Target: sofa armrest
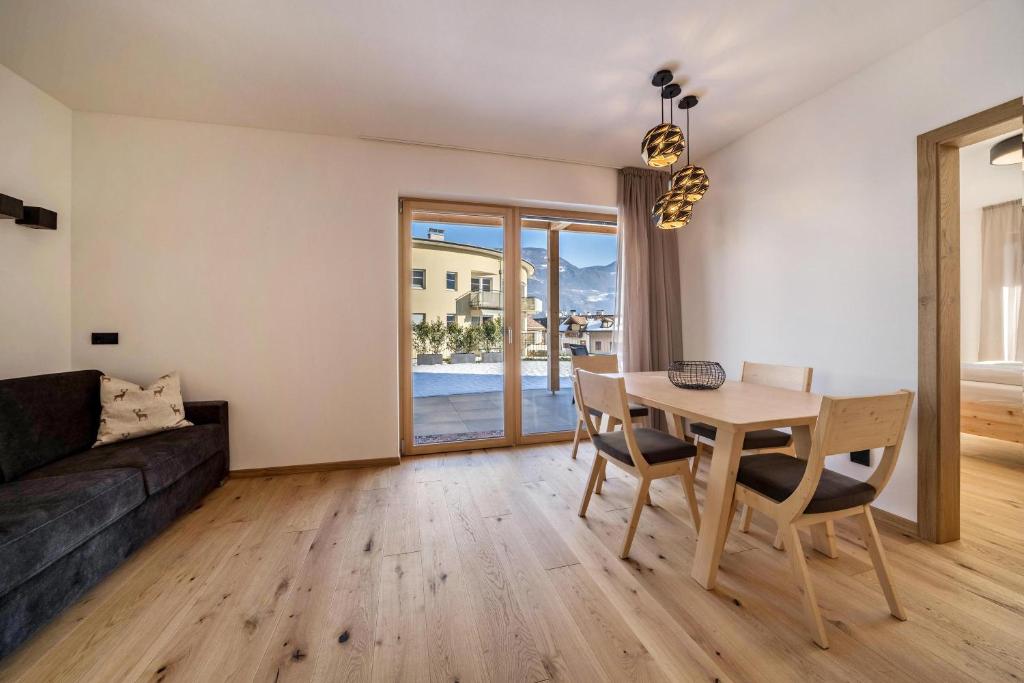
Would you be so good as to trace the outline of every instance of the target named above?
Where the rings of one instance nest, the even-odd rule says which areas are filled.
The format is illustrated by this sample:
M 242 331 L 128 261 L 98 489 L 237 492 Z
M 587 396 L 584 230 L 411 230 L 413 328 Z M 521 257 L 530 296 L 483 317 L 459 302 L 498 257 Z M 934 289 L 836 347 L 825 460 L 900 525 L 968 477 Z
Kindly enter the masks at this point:
M 224 429 L 225 463 L 225 478 L 230 468 L 229 430 L 228 409 L 228 401 L 185 401 L 184 406 L 186 419 L 195 425 L 214 424 L 220 424 Z

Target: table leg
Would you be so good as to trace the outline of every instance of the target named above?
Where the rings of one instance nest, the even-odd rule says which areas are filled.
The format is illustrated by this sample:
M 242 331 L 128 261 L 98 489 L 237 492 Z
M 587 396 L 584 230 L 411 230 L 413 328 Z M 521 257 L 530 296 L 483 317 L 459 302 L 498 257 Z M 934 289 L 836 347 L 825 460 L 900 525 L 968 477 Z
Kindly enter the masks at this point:
M 838 552 L 834 524 L 831 520 L 810 527 L 812 546 L 816 551 L 830 558 L 838 558 Z M 809 457 L 811 446 L 811 428 L 805 425 L 792 428 L 794 448 L 798 457 L 805 460 Z
M 715 442 L 715 456 L 711 461 L 707 484 L 707 491 L 701 526 L 691 576 L 708 591 L 715 587 L 719 563 L 729 531 L 729 524 L 736 478 L 742 448 L 744 433 L 729 427 L 718 427 Z

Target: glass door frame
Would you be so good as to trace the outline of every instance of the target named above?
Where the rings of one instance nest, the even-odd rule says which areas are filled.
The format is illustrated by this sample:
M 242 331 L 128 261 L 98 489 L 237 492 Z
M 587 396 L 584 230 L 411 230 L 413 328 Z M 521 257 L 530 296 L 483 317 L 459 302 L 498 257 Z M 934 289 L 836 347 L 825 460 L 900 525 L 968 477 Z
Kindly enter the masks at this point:
M 521 328 L 522 288 L 521 268 L 508 266 L 521 262 L 521 234 L 524 220 L 537 223 L 528 227 L 544 227 L 548 230 L 549 264 L 554 257 L 556 273 L 558 261 L 558 230 L 550 228 L 554 222 L 595 226 L 594 232 L 617 233 L 617 217 L 616 213 L 590 212 L 414 198 L 399 198 L 399 333 L 400 451 L 402 455 L 411 455 L 463 451 L 570 440 L 574 430 L 534 434 L 522 434 L 522 393 L 521 360 L 524 339 Z M 441 214 L 489 216 L 501 218 L 504 224 L 504 254 L 503 311 L 504 433 L 503 437 L 416 445 L 413 427 L 411 303 L 410 276 L 412 265 L 412 218 L 414 211 Z M 550 311 L 551 291 L 557 296 L 557 275 L 552 283 L 549 279 L 548 343 L 550 356 L 558 357 L 558 311 Z M 551 366 L 557 372 L 556 359 Z

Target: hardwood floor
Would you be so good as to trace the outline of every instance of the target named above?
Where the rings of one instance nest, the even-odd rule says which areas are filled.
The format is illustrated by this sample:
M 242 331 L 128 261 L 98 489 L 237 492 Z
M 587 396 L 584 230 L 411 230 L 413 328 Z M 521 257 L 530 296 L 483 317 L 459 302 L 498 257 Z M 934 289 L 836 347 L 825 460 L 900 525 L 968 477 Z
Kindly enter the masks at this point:
M 855 524 L 838 524 L 840 558 L 833 561 L 811 551 L 807 559 L 833 646 L 824 652 L 811 643 L 785 554 L 771 548 L 774 533 L 757 514 L 750 534 L 730 534 L 716 590 L 704 591 L 688 576 L 696 539 L 678 482 L 659 481 L 651 488 L 655 506 L 644 510 L 630 560 L 617 560 L 634 484 L 611 471 L 602 496 L 594 496 L 587 520 L 575 515 L 594 451 L 584 443 L 578 462 L 571 461 L 567 444 L 408 459 L 397 467 L 231 480 L 0 665 L 0 680 L 23 681 L 565 681 L 1019 680 L 1024 674 L 1024 453 L 966 440 L 963 473 L 963 540 L 943 546 L 928 545 L 883 528 L 884 539 L 909 622 L 891 618 Z

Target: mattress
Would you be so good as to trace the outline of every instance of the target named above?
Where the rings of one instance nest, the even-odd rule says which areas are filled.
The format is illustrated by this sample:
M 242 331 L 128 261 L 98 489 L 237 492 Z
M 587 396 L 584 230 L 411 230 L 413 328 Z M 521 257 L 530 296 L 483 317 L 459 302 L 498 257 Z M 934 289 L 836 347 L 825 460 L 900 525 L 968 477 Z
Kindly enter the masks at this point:
M 1014 385 L 989 382 L 966 381 L 960 381 L 961 390 L 961 402 L 1008 404 L 1018 406 L 1024 404 L 1024 388 Z
M 972 363 L 961 363 L 961 379 L 973 383 L 990 383 L 999 385 L 1024 386 L 1024 363 L 1011 361 L 984 361 Z

